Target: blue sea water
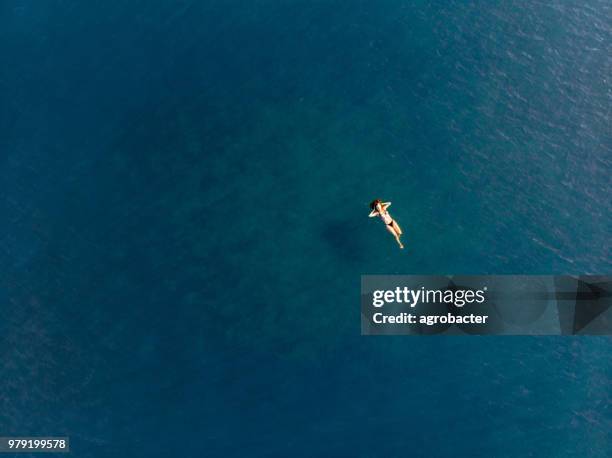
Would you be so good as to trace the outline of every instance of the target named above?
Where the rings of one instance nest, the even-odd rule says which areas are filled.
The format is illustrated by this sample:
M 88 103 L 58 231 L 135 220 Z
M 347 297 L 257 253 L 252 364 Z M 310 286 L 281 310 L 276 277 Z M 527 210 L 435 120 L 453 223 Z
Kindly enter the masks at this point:
M 422 0 L 237 1 L 141 0 L 100 2 L 6 0 L 0 3 L 0 400 L 0 435 L 68 435 L 75 457 L 608 457 L 612 455 L 612 351 L 609 338 L 527 337 L 368 338 L 359 336 L 359 275 L 379 273 L 461 274 L 609 274 L 612 266 L 612 115 L 612 7 L 606 0 L 437 2 Z M 392 201 L 392 214 L 404 227 L 406 250 L 399 251 L 380 223 L 368 219 L 368 202 L 377 197 Z

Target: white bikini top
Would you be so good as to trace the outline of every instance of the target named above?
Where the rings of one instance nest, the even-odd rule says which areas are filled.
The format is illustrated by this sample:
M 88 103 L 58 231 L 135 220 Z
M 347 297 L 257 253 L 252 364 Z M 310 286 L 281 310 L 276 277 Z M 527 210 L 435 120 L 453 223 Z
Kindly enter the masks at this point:
M 391 202 L 385 202 L 387 203 L 382 203 L 381 206 L 383 208 L 383 212 L 382 213 L 375 210 L 372 211 L 369 216 L 374 217 L 380 215 L 382 219 L 385 224 L 390 224 L 394 221 L 393 220 L 389 213 L 386 209 L 391 205 Z

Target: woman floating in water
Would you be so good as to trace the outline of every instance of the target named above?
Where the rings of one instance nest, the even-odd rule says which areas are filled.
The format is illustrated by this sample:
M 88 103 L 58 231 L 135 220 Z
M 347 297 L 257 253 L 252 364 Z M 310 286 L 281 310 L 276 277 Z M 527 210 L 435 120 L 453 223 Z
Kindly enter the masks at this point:
M 395 238 L 401 249 L 405 248 L 404 247 L 400 240 L 400 237 L 403 233 L 400 227 L 396 221 L 392 218 L 387 209 L 391 204 L 391 202 L 387 202 L 383 203 L 378 198 L 370 203 L 370 207 L 372 210 L 368 217 L 373 217 L 380 216 L 384 223 L 387 229 Z

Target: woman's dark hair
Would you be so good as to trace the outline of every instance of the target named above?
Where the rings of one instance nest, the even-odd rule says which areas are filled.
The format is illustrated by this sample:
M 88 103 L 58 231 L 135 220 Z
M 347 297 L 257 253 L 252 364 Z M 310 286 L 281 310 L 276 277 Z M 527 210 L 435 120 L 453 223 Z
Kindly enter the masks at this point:
M 370 203 L 370 208 L 375 211 L 377 204 L 381 203 L 381 200 L 377 199 L 376 199 Z

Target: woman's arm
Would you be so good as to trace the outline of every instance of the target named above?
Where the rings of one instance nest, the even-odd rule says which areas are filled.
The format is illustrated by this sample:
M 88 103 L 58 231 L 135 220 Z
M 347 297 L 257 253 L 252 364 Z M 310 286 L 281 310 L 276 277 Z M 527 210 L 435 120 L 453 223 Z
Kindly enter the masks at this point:
M 369 215 L 370 219 L 371 217 L 375 217 L 379 215 L 379 212 L 377 210 L 373 210 Z
M 382 203 L 381 205 L 384 211 L 385 210 L 389 207 L 390 207 L 391 203 L 392 202 L 384 202 L 386 203 Z

